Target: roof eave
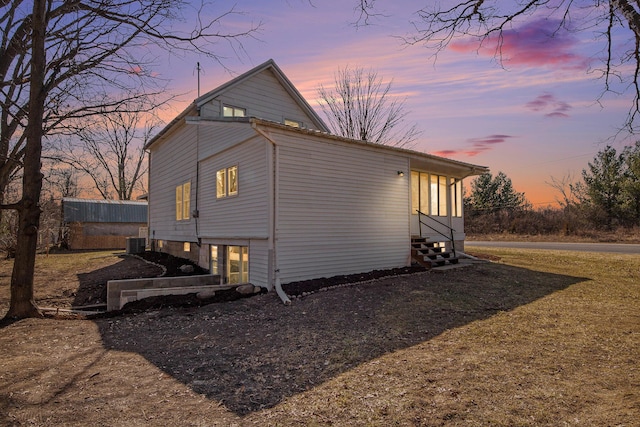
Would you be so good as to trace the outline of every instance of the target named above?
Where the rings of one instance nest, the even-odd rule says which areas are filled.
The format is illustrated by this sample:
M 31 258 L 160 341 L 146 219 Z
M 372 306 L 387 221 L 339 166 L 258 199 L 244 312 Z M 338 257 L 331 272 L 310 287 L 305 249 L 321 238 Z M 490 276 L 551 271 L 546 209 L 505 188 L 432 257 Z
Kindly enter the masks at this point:
M 250 121 L 255 124 L 268 127 L 277 128 L 293 132 L 301 132 L 306 134 L 359 145 L 403 154 L 411 158 L 441 162 L 461 168 L 467 172 L 466 176 L 475 176 L 489 171 L 489 167 L 469 163 L 404 148 L 396 147 L 343 137 L 326 132 L 311 129 L 291 127 L 280 123 L 251 117 Z
M 193 101 L 191 104 L 170 122 L 152 138 L 145 144 L 144 149 L 147 150 L 154 144 L 161 139 L 175 127 L 178 123 L 192 112 L 196 111 L 196 105 Z

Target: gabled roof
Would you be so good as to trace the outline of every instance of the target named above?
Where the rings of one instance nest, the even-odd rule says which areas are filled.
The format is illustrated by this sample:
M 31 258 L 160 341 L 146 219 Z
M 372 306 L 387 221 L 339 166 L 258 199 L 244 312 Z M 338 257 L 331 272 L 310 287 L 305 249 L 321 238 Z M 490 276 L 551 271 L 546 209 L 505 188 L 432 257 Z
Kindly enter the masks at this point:
M 330 132 L 330 130 L 321 118 L 309 104 L 282 71 L 277 65 L 273 59 L 269 60 L 240 75 L 197 98 L 182 112 L 168 124 L 145 145 L 145 150 L 153 144 L 169 131 L 186 116 L 193 115 L 204 105 L 252 77 L 266 70 L 271 70 L 278 81 L 291 97 L 298 105 L 312 120 L 315 127 L 322 132 Z
M 201 96 L 194 101 L 195 105 L 199 108 L 246 80 L 266 70 L 271 70 L 276 78 L 288 93 L 297 103 L 303 111 L 311 117 L 317 129 L 325 132 L 329 132 L 328 128 L 321 118 L 309 104 L 277 65 L 273 59 L 272 58 L 260 65 L 229 81 L 207 93 Z

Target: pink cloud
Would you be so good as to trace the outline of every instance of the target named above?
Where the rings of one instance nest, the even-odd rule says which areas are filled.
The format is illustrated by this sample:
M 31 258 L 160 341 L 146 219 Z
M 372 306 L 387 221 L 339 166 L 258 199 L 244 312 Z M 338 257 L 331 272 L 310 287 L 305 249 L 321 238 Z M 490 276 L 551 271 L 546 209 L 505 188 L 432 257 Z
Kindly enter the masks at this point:
M 143 72 L 143 70 L 141 66 L 137 65 L 133 65 L 131 66 L 130 67 L 130 72 L 134 74 L 142 74 Z
M 533 100 L 524 105 L 525 107 L 536 112 L 543 112 L 548 111 L 545 115 L 546 117 L 555 118 L 565 118 L 569 117 L 568 111 L 572 108 L 571 105 L 566 102 L 559 100 L 552 94 L 548 93 L 541 94 Z
M 514 137 L 510 135 L 494 134 L 486 137 L 469 139 L 467 142 L 471 144 L 471 147 L 465 151 L 465 155 L 472 157 L 492 149 L 494 145 L 503 143 L 509 139 Z
M 462 156 L 473 157 L 487 151 L 492 149 L 495 145 L 503 143 L 515 136 L 499 134 L 495 134 L 479 138 L 474 138 L 467 140 L 469 147 L 457 150 L 450 150 L 452 149 L 437 151 L 432 154 L 444 157 L 451 157 Z
M 456 155 L 460 153 L 460 151 L 456 150 L 443 150 L 439 151 L 433 152 L 433 154 L 438 156 L 445 157 L 451 157 Z
M 589 59 L 572 51 L 578 44 L 578 39 L 572 35 L 570 31 L 563 27 L 558 20 L 544 19 L 540 19 L 526 23 L 517 29 L 503 30 L 501 39 L 496 35 L 489 36 L 479 47 L 477 39 L 466 39 L 451 43 L 450 47 L 453 51 L 462 52 L 478 51 L 480 54 L 493 56 L 498 55 L 505 65 L 542 66 L 550 66 L 562 69 L 584 69 L 587 65 Z

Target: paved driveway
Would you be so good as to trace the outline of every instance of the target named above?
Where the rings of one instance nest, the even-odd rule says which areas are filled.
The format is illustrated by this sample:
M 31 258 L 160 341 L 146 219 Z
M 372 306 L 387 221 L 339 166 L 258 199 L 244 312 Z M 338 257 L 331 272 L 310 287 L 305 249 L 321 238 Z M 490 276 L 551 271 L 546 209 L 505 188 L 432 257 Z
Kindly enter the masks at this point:
M 483 246 L 488 247 L 520 248 L 529 249 L 557 250 L 578 251 L 609 253 L 634 254 L 640 254 L 640 244 L 595 243 L 576 243 L 554 242 L 519 242 L 497 241 L 465 241 L 465 247 Z

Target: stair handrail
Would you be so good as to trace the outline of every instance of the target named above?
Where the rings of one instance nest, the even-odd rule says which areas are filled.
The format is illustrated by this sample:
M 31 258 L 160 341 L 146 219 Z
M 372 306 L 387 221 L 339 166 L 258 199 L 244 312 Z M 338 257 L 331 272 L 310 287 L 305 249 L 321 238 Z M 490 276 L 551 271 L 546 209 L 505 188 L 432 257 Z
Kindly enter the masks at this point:
M 419 210 L 415 210 L 418 214 L 420 236 L 422 237 L 422 225 L 424 225 L 447 239 L 451 242 L 453 255 L 455 258 L 456 254 L 454 236 L 454 229 L 448 225 L 442 222 L 430 215 L 424 213 Z M 439 230 L 433 227 L 422 220 L 423 215 L 424 216 L 448 229 L 450 234 L 449 236 L 448 236 Z

